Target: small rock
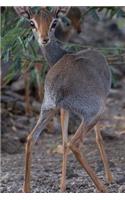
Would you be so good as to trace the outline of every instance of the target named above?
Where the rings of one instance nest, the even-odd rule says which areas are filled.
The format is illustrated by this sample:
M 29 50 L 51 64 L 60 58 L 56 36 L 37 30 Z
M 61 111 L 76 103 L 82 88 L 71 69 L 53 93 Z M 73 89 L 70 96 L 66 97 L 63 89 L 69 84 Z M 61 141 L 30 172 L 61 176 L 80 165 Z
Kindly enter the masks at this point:
M 7 138 L 9 137 L 5 137 L 1 139 L 1 145 L 2 143 L 1 147 L 3 148 L 1 148 L 3 152 L 5 152 L 9 154 L 14 154 L 19 152 L 21 148 L 22 145 L 21 144 L 18 138 L 14 137 L 16 138 L 12 137 L 11 139 L 11 137 Z
M 113 132 L 111 128 L 111 130 L 109 129 L 105 130 L 107 129 L 103 130 L 101 130 L 101 134 L 104 140 L 118 140 L 119 139 L 118 135 Z
M 116 180 L 116 183 L 119 184 L 123 184 L 124 183 L 125 185 L 125 176 L 122 176 L 117 179 L 119 180 Z
M 63 146 L 62 145 L 58 145 L 57 147 L 52 150 L 52 154 L 53 153 L 63 154 Z M 70 149 L 68 149 L 68 155 L 70 155 L 72 153 Z M 49 153 L 49 152 L 48 151 L 48 153 Z
M 109 94 L 108 97 L 110 98 L 121 99 L 122 97 L 122 93 L 119 91 L 121 90 L 111 89 Z
M 1 182 L 6 183 L 8 182 L 10 176 L 9 173 L 7 173 L 3 176 L 1 176 Z
M 13 91 L 19 91 L 24 89 L 25 88 L 24 79 L 20 79 L 12 83 L 11 88 Z
M 119 187 L 118 191 L 119 193 L 123 193 L 124 192 L 125 194 L 125 185 L 123 185 Z

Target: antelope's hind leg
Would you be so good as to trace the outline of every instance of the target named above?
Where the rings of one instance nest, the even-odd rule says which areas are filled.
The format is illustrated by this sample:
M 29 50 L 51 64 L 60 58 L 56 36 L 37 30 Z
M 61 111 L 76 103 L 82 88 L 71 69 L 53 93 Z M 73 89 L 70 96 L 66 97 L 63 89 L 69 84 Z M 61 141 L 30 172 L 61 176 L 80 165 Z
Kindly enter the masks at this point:
M 99 192 L 106 192 L 106 188 L 105 187 L 102 183 L 98 178 L 94 171 L 89 165 L 83 153 L 80 152 L 80 148 L 79 148 L 80 146 L 81 140 L 82 142 L 81 137 L 83 140 L 86 135 L 88 131 L 89 129 L 90 131 L 90 127 L 92 128 L 91 126 L 86 128 L 88 128 L 87 130 L 83 123 L 83 121 L 80 126 L 77 130 L 75 134 L 71 140 L 69 144 L 69 148 L 70 148 L 81 165 L 85 170 L 91 178 L 92 180 Z
M 95 126 L 95 129 L 94 127 L 96 134 L 96 142 L 98 146 L 98 148 L 100 152 L 101 158 L 103 162 L 104 166 L 105 172 L 106 177 L 109 183 L 111 183 L 113 179 L 112 176 L 112 174 L 110 170 L 109 164 L 105 150 L 103 142 L 103 138 L 102 138 L 100 130 L 100 126 L 98 122 Z
M 67 145 L 68 139 L 68 128 L 69 116 L 69 112 L 63 109 L 61 109 L 61 123 L 62 133 L 63 149 L 63 155 L 62 170 L 61 182 L 60 186 L 61 192 L 64 192 L 66 189 L 66 169 L 67 163 L 68 149 Z
M 25 167 L 24 169 L 25 171 L 23 188 L 23 192 L 29 193 L 30 191 L 30 181 L 31 175 L 30 171 L 31 165 L 31 161 L 32 147 L 33 143 L 35 143 L 38 138 L 40 134 L 46 126 L 48 122 L 51 118 L 53 115 L 53 111 L 51 110 L 42 110 L 39 118 L 36 125 L 30 134 L 28 135 L 27 140 L 25 151 Z

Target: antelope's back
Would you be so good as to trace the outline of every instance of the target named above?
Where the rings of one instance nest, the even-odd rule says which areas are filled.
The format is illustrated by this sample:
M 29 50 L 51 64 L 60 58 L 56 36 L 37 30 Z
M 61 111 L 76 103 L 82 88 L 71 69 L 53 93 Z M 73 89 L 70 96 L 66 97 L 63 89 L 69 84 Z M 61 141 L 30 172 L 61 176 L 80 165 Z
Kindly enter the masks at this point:
M 81 51 L 77 53 L 73 54 L 67 54 L 62 57 L 49 71 L 46 77 L 46 82 L 45 82 L 50 88 L 56 92 L 60 90 L 62 88 L 69 93 L 82 95 L 97 94 L 103 97 L 107 97 L 110 88 L 111 82 L 111 74 L 107 63 L 103 55 L 98 52 L 99 51 L 91 50 L 87 50 L 85 51 Z
M 93 83 L 95 80 L 95 83 L 98 82 L 101 84 L 102 88 L 103 91 L 105 95 L 108 95 L 109 91 L 111 87 L 111 72 L 109 68 L 108 61 L 107 63 L 106 59 L 103 54 L 96 50 L 84 50 L 86 51 L 81 51 L 76 54 L 77 58 L 80 59 L 85 58 L 89 60 L 91 62 L 88 65 L 88 69 L 94 73 L 95 75 L 96 81 L 94 78 Z

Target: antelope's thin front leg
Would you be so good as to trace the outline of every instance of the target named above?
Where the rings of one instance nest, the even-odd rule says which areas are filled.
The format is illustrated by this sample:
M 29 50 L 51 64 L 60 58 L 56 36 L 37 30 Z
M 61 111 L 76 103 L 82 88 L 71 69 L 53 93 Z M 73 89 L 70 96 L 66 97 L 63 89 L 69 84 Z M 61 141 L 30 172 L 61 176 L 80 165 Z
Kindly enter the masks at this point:
M 63 155 L 62 170 L 62 174 L 60 188 L 61 188 L 61 192 L 64 192 L 66 189 L 66 173 L 67 157 L 68 151 L 67 147 L 68 137 L 68 128 L 69 116 L 69 112 L 63 109 L 61 109 L 61 124 L 62 132 L 63 148 Z
M 32 134 L 31 134 L 27 137 L 27 141 L 25 149 L 25 174 L 24 179 L 23 192 L 27 192 L 26 193 L 30 192 L 30 173 L 31 159 L 31 155 L 32 151 L 31 153 L 32 141 Z
M 103 141 L 100 130 L 100 126 L 99 123 L 97 123 L 94 129 L 95 129 L 96 135 L 96 142 L 98 146 L 100 152 L 101 158 L 103 162 L 105 171 L 106 177 L 109 183 L 111 183 L 113 178 L 112 179 L 112 174 L 109 167 L 109 163 L 107 158 L 106 153 L 104 148 Z
M 23 192 L 29 193 L 30 191 L 30 180 L 31 172 L 30 174 L 31 169 L 30 171 L 31 165 L 31 160 L 32 148 L 33 138 L 34 140 L 33 135 L 35 131 L 36 131 L 40 124 L 40 122 L 38 121 L 35 127 L 32 131 L 28 136 L 27 139 L 27 141 L 25 149 L 25 165 L 24 170 L 25 170 L 24 174 L 25 173 L 24 177 Z
M 41 110 L 40 116 L 38 121 L 37 122 L 36 126 L 34 128 L 27 138 L 27 141 L 25 151 L 25 173 L 24 177 L 23 192 L 30 192 L 30 176 L 31 160 L 31 156 L 32 144 L 35 143 L 38 138 L 40 134 L 46 126 L 46 125 L 52 116 L 53 116 L 54 112 L 51 110 Z
M 79 146 L 80 146 L 82 136 L 84 138 L 87 132 L 87 131 L 84 126 L 82 122 L 80 126 L 77 130 L 75 134 L 71 140 L 69 144 L 70 149 L 71 149 L 74 154 L 76 158 L 84 169 L 85 169 L 88 174 L 91 178 L 94 183 L 99 191 L 101 192 L 105 192 L 106 191 L 105 187 L 100 180 L 99 180 L 94 171 L 89 165 L 84 155 L 82 154 L 84 153 L 81 154 Z

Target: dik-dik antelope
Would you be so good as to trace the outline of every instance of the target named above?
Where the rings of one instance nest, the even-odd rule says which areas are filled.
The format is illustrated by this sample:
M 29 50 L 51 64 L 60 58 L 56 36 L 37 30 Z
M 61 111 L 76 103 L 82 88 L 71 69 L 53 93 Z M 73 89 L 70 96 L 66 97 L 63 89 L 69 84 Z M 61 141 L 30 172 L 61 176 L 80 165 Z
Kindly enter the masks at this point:
M 62 176 L 61 179 L 61 191 L 65 191 L 66 187 L 65 181 L 66 177 L 66 173 L 67 153 L 69 148 L 73 152 L 76 158 L 89 175 L 99 191 L 104 192 L 106 191 L 105 187 L 101 182 L 96 175 L 94 171 L 89 165 L 83 153 L 80 152 L 80 144 L 83 143 L 85 137 L 90 130 L 95 126 L 96 135 L 96 139 L 100 152 L 103 163 L 104 163 L 105 173 L 108 180 L 110 183 L 112 180 L 112 175 L 109 166 L 107 158 L 104 150 L 102 138 L 100 133 L 99 120 L 102 115 L 104 111 L 106 99 L 111 85 L 111 77 L 107 62 L 104 57 L 100 52 L 93 50 L 86 50 L 74 53 L 70 53 L 61 47 L 61 43 L 56 39 L 55 34 L 56 29 L 58 26 L 58 20 L 52 20 L 48 14 L 44 9 L 39 16 L 32 16 L 30 20 L 33 31 L 42 49 L 44 55 L 51 67 L 46 77 L 44 88 L 45 89 L 44 98 L 41 108 L 40 116 L 35 127 L 29 135 L 27 139 L 26 150 L 25 171 L 24 192 L 30 192 L 30 172 L 31 152 L 32 144 L 36 141 L 43 130 L 47 124 L 54 114 L 55 109 L 57 108 L 61 109 L 61 124 L 62 128 L 63 150 Z M 68 129 L 69 113 L 70 111 L 76 113 L 81 120 L 81 124 L 74 135 L 70 141 L 68 141 Z
M 52 7 L 50 13 L 45 6 L 42 10 L 45 10 L 48 14 L 48 19 L 47 23 L 49 23 L 52 19 L 52 17 L 56 17 L 55 16 L 59 18 L 59 22 L 57 27 L 56 30 L 55 34 L 58 39 L 62 41 L 72 41 L 73 37 L 76 38 L 77 36 L 81 31 L 81 12 L 79 8 L 77 7 Z M 19 16 L 22 15 L 29 18 L 32 16 L 36 17 L 38 22 L 38 24 L 40 20 L 40 23 L 44 24 L 44 30 L 41 30 L 42 33 L 43 31 L 43 35 L 46 35 L 47 34 L 46 29 L 46 25 L 42 19 L 39 20 L 40 16 L 40 12 L 41 8 L 40 6 L 39 11 L 37 11 L 37 14 L 33 14 L 33 11 L 27 7 L 14 7 L 15 10 Z M 30 92 L 29 83 L 29 77 L 28 73 L 24 73 L 25 87 L 25 108 L 26 114 L 30 114 L 32 112 L 32 108 L 30 105 L 29 96 Z M 39 69 L 37 68 L 37 64 L 35 64 L 35 70 L 37 82 L 38 94 L 38 98 L 41 100 L 43 97 L 43 85 L 42 85 L 40 80 Z

